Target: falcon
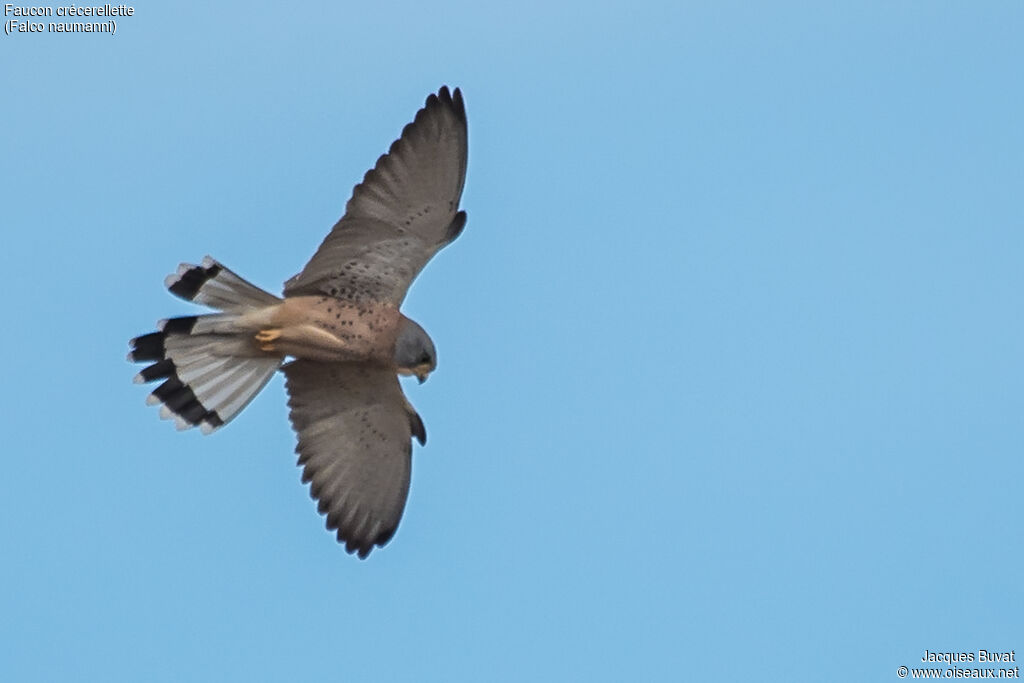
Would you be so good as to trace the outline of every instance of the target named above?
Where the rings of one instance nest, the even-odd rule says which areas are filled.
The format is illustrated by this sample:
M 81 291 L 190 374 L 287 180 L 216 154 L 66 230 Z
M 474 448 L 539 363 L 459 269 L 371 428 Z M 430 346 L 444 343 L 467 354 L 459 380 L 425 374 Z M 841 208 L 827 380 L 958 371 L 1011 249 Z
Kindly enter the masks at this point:
M 383 546 L 393 537 L 405 507 L 410 481 L 412 438 L 426 444 L 424 424 L 403 393 L 398 375 L 409 375 L 423 382 L 438 364 L 434 344 L 422 327 L 399 311 L 411 283 L 428 261 L 462 232 L 468 216 L 458 208 L 467 169 L 467 122 L 462 94 L 444 87 L 430 97 L 390 148 L 355 188 L 344 212 L 302 271 L 284 283 L 283 298 L 260 289 L 207 255 L 199 265 L 183 264 L 164 281 L 171 294 L 218 311 L 210 314 L 170 318 L 158 323 L 157 331 L 130 340 L 129 361 L 150 364 L 134 377 L 137 383 L 161 382 L 146 399 L 181 430 L 196 427 L 208 435 L 234 419 L 279 369 L 285 374 L 291 423 L 297 434 L 298 464 L 322 515 L 348 552 L 365 559 L 375 546 Z

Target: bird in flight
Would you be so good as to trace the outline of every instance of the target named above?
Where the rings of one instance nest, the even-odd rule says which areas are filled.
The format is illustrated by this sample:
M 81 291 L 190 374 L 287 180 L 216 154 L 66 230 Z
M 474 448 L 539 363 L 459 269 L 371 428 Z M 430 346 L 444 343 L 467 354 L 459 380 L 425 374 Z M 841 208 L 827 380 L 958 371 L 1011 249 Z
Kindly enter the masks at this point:
M 183 264 L 164 281 L 171 294 L 218 311 L 210 314 L 172 318 L 159 322 L 157 331 L 131 339 L 129 361 L 149 363 L 135 378 L 136 383 L 161 382 L 146 399 L 181 429 L 196 427 L 208 435 L 230 421 L 249 403 L 279 368 L 285 374 L 291 423 L 298 436 L 298 463 L 326 524 L 350 553 L 366 558 L 374 546 L 383 546 L 395 533 L 406 502 L 410 480 L 412 437 L 425 444 L 424 424 L 403 393 L 397 375 L 415 376 L 422 383 L 438 364 L 434 344 L 423 328 L 398 310 L 413 280 L 433 255 L 460 235 L 468 217 L 459 208 L 467 167 L 467 122 L 462 94 L 444 87 L 428 97 L 424 106 L 354 190 L 343 214 L 301 272 L 285 282 L 282 298 L 258 288 L 207 255 L 199 265 Z

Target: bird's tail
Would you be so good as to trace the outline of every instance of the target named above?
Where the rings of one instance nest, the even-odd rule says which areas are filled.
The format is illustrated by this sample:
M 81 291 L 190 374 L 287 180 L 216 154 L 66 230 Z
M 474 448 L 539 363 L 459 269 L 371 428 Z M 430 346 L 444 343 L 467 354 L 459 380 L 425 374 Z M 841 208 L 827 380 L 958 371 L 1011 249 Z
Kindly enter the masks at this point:
M 134 378 L 137 383 L 164 380 L 146 399 L 149 405 L 161 404 L 160 414 L 163 419 L 174 419 L 179 430 L 198 426 L 204 434 L 209 434 L 235 417 L 266 384 L 282 363 L 282 357 L 264 354 L 254 343 L 252 326 L 241 323 L 243 314 L 281 302 L 279 298 L 251 284 L 207 256 L 199 266 L 183 264 L 165 281 L 171 292 L 182 298 L 218 309 L 223 313 L 173 318 L 159 322 L 157 331 L 131 339 L 128 358 L 131 362 L 152 362 Z
M 176 272 L 165 277 L 165 285 L 171 293 L 185 300 L 210 307 L 217 310 L 232 312 L 243 312 L 280 303 L 281 299 L 245 280 L 209 256 L 205 256 L 200 265 L 181 263 Z

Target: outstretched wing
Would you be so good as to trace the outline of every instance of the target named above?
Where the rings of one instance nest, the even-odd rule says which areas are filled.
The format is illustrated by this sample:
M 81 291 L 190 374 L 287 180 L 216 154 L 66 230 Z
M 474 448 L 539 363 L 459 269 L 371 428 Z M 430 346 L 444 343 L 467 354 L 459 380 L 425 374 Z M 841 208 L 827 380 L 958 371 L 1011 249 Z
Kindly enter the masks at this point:
M 411 439 L 414 435 L 422 443 L 426 440 L 422 422 L 406 400 L 393 369 L 361 363 L 323 363 L 297 359 L 283 366 L 289 398 L 290 417 L 298 438 L 297 452 L 304 482 L 312 482 L 311 495 L 318 500 L 319 513 L 327 515 L 326 528 L 337 531 L 337 541 L 346 543 L 346 550 L 364 559 L 375 545 L 382 546 L 393 536 L 403 512 L 409 488 L 411 463 Z
M 467 125 L 463 100 L 458 87 L 451 94 L 446 86 L 427 98 L 425 105 L 404 129 L 401 136 L 355 188 L 344 214 L 300 273 L 285 283 L 285 296 L 325 294 L 344 299 L 381 301 L 400 304 L 414 278 L 435 253 L 458 236 L 465 224 L 466 213 L 458 210 L 467 168 Z

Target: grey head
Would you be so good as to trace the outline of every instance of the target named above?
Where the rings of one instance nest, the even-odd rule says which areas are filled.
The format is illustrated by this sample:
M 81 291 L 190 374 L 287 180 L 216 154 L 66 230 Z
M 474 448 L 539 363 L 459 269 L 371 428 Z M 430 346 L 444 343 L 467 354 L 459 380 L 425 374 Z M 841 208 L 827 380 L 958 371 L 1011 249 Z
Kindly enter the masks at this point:
M 429 374 L 436 368 L 437 360 L 436 351 L 432 340 L 423 328 L 417 323 L 403 316 L 402 322 L 397 336 L 393 360 L 398 370 L 399 374 L 416 376 L 420 383 L 424 382 Z

